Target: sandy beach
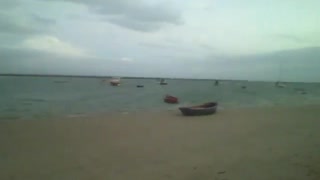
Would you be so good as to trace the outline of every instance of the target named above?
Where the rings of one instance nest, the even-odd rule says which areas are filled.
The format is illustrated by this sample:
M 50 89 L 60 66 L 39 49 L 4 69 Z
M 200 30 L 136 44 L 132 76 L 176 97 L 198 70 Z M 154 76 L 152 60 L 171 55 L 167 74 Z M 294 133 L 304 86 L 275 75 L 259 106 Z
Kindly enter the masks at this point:
M 304 107 L 283 107 L 221 110 L 216 115 L 200 117 L 182 117 L 178 111 L 169 111 L 148 113 L 104 114 L 43 120 L 0 120 L 0 180 L 91 180 L 95 179 L 126 180 L 160 180 L 164 179 L 177 180 L 298 180 L 320 180 L 320 174 L 320 120 L 320 106 L 306 106 Z

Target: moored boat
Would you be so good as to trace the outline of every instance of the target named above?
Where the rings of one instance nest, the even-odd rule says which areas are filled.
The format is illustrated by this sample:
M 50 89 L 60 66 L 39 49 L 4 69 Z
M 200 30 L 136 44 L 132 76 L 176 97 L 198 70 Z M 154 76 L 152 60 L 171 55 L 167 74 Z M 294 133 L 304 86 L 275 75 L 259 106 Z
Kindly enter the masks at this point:
M 115 86 L 119 86 L 120 84 L 120 78 L 114 78 L 110 80 L 110 85 Z
M 188 107 L 180 107 L 179 109 L 182 113 L 183 115 L 188 116 L 193 116 L 208 115 L 216 113 L 218 104 L 217 102 L 211 102 L 200 105 Z
M 166 95 L 164 98 L 164 102 L 172 104 L 177 104 L 179 102 L 178 98 L 170 95 Z
M 168 83 L 164 80 L 166 79 L 161 79 L 160 81 L 160 85 L 167 85 Z
M 216 79 L 214 85 L 217 86 L 219 85 L 219 81 L 217 80 Z
M 283 83 L 278 81 L 278 82 L 275 83 L 275 86 L 281 88 L 283 88 L 287 86 Z

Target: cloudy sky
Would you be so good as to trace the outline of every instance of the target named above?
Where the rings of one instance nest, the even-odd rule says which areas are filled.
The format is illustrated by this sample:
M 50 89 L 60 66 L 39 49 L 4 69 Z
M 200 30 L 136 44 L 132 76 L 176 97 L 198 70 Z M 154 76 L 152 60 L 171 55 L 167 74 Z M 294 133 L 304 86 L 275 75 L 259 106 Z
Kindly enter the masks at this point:
M 98 75 L 202 78 L 246 79 L 255 80 L 320 81 L 320 0 L 175 0 L 1 0 L 0 5 L 0 73 L 28 73 Z

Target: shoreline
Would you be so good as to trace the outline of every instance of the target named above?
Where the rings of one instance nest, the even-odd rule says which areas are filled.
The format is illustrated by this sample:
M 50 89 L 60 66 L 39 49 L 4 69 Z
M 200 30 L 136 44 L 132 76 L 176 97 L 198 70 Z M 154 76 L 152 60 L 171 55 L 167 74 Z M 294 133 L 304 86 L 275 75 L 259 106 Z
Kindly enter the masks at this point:
M 16 120 L 0 121 L 0 140 L 1 146 L 0 179 L 32 179 L 36 180 L 45 179 L 111 179 L 136 180 L 149 179 L 160 180 L 164 179 L 181 180 L 201 179 L 206 180 L 219 179 L 234 179 L 241 180 L 254 179 L 265 180 L 300 179 L 313 180 L 320 179 L 320 144 L 318 138 L 320 134 L 319 128 L 320 105 L 299 107 L 281 107 L 246 109 L 229 109 L 218 111 L 216 115 L 196 117 L 184 117 L 176 111 L 172 111 L 153 113 L 101 114 L 85 117 L 63 118 L 48 120 Z
M 18 116 L 13 116 L 15 115 L 9 116 L 6 120 L 6 116 L 0 117 L 0 122 L 13 121 L 41 121 L 61 119 L 65 120 L 72 119 L 95 118 L 112 117 L 116 118 L 120 118 L 124 116 L 136 115 L 163 116 L 173 117 L 178 116 L 184 117 L 177 107 L 184 106 L 182 105 L 170 105 L 166 108 L 152 109 L 147 109 L 141 110 L 143 109 L 127 110 L 114 110 L 113 112 L 109 111 L 103 112 L 90 112 L 92 113 L 85 112 L 81 113 L 61 114 L 59 115 L 53 114 L 49 116 L 45 116 L 38 115 L 35 117 L 29 117 L 25 118 Z M 248 113 L 258 111 L 256 112 L 267 111 L 278 111 L 283 110 L 290 111 L 290 110 L 294 111 L 310 109 L 320 109 L 320 104 L 314 103 L 315 104 L 287 105 L 266 105 L 251 107 L 253 106 L 244 107 L 246 106 L 238 107 L 224 107 L 218 106 L 217 114 L 222 112 L 225 114 L 231 113 L 238 112 Z M 185 117 L 188 118 L 201 118 L 207 116 L 195 116 L 193 117 Z M 217 115 L 216 114 L 210 115 L 208 117 Z

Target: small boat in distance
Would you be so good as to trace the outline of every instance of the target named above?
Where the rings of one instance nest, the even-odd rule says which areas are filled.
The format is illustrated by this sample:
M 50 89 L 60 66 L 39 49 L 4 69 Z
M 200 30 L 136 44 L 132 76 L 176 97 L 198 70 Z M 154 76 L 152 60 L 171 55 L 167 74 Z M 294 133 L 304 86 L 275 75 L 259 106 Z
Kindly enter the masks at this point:
M 160 81 L 160 85 L 167 85 L 169 83 L 165 82 L 165 79 L 161 79 Z
M 215 80 L 215 86 L 218 86 L 219 85 L 219 81 L 217 80 Z
M 170 95 L 166 95 L 164 98 L 164 102 L 172 104 L 176 104 L 180 102 L 179 101 L 178 98 Z
M 282 65 L 283 67 L 282 63 L 284 62 L 280 61 L 279 62 L 279 66 L 278 79 L 276 83 L 275 82 L 275 87 L 281 88 L 285 88 L 287 86 L 282 82 L 281 81 L 282 77 L 283 79 Z
M 208 115 L 216 113 L 218 104 L 217 102 L 211 102 L 200 105 L 188 107 L 180 107 L 179 109 L 182 113 L 183 115 L 188 116 L 193 116 Z
M 110 85 L 115 86 L 119 86 L 120 84 L 120 78 L 112 78 L 110 81 Z
M 135 87 L 139 88 L 143 88 L 145 86 L 143 85 L 138 85 Z
M 285 84 L 278 81 L 275 83 L 275 84 L 276 87 L 283 88 L 287 86 Z

